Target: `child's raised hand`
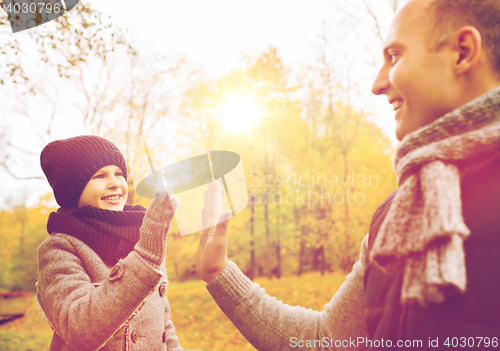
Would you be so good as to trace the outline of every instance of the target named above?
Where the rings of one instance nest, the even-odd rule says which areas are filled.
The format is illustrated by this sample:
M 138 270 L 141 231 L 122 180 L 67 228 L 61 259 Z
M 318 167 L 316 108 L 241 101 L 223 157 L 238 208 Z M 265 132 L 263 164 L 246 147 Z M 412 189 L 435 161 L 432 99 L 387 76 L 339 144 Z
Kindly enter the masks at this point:
M 166 241 L 167 233 L 169 229 L 174 215 L 179 203 L 178 199 L 174 197 L 170 198 L 166 190 L 160 193 L 156 193 L 145 214 L 140 231 L 140 238 L 134 249 L 155 268 L 159 267 L 165 256 L 166 250 Z
M 204 207 L 202 211 L 204 229 L 200 241 L 197 258 L 198 269 L 201 277 L 204 281 L 209 282 L 218 276 L 227 263 L 227 232 L 228 220 L 232 214 L 231 210 L 227 210 L 223 212 L 221 190 L 219 182 L 213 180 L 209 183 L 208 188 L 205 192 L 204 203 Z
M 146 217 L 160 224 L 167 225 L 170 227 L 170 224 L 177 209 L 179 202 L 178 198 L 174 197 L 170 198 L 168 192 L 165 190 L 161 192 L 156 193 L 147 210 L 145 216 Z

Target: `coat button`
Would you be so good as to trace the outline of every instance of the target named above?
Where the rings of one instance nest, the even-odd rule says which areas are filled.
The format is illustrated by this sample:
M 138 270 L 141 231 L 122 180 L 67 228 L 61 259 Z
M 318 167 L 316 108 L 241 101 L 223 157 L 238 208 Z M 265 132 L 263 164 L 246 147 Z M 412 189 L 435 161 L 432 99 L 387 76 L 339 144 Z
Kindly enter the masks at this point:
M 166 292 L 166 289 L 164 285 L 162 284 L 160 284 L 159 288 L 159 292 L 160 296 L 164 296 Z
M 134 330 L 131 335 L 132 341 L 135 343 L 137 343 L 139 339 L 139 334 Z
M 166 341 L 166 332 L 163 332 L 162 339 L 163 343 L 167 342 Z
M 123 273 L 122 265 L 119 261 L 109 272 L 109 280 L 112 282 L 117 280 L 120 279 Z

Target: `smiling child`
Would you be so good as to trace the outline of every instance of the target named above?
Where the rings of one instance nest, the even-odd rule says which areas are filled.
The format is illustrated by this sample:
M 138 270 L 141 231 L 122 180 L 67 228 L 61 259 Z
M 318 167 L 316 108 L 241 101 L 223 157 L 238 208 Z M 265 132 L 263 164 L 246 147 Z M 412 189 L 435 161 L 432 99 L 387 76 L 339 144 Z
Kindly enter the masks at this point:
M 115 145 L 102 137 L 89 135 L 50 142 L 41 153 L 41 166 L 53 190 L 57 203 L 62 207 L 50 214 L 47 225 L 49 236 L 38 248 L 39 273 L 37 287 L 37 300 L 54 331 L 50 350 L 182 350 L 173 325 L 169 319 L 170 307 L 165 295 L 168 282 L 164 260 L 166 249 L 166 236 L 179 201 L 175 198 L 170 199 L 167 193 L 157 194 L 147 210 L 140 205 L 134 206 L 128 204 L 127 167 L 123 156 Z

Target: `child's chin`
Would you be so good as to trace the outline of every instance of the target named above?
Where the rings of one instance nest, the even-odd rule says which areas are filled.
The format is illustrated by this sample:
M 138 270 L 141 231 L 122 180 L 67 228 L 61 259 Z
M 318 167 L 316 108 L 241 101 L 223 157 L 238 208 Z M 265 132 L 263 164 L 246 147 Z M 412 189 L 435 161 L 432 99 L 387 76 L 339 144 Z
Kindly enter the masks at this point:
M 124 205 L 124 203 L 114 204 L 104 203 L 104 205 L 101 201 L 101 208 L 108 210 L 119 211 L 123 211 Z
M 123 211 L 123 205 L 122 207 L 106 208 L 108 210 L 119 211 Z
M 119 211 L 123 211 L 124 206 L 123 205 L 121 206 L 115 206 L 107 208 L 108 210 Z

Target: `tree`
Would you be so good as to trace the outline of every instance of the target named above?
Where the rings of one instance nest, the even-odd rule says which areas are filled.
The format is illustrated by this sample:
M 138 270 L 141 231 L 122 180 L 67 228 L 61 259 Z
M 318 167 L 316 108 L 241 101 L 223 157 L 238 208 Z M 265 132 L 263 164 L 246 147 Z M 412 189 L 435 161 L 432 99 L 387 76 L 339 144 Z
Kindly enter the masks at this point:
M 55 20 L 56 30 L 52 33 L 31 34 L 20 39 L 14 35 L 3 37 L 0 59 L 5 65 L 0 65 L 0 87 L 3 93 L 2 114 L 7 117 L 4 124 L 0 126 L 3 146 L 0 156 L 0 166 L 15 179 L 42 179 L 37 170 L 28 168 L 20 171 L 18 159 L 35 159 L 44 145 L 61 135 L 72 136 L 61 132 L 62 126 L 74 133 L 98 134 L 110 138 L 128 154 L 127 147 L 135 136 L 155 126 L 158 121 L 174 114 L 176 96 L 191 73 L 188 61 L 182 56 L 168 58 L 157 55 L 145 55 L 138 52 L 127 38 L 127 34 L 112 23 L 111 19 L 84 2 L 80 2 L 76 8 Z M 13 137 L 14 129 L 20 120 L 30 126 L 26 134 L 32 136 L 38 146 L 31 145 L 27 147 Z M 135 200 L 132 192 L 130 201 Z
M 356 111 L 349 103 L 347 89 L 324 61 L 316 66 L 309 66 L 302 74 L 312 79 L 299 86 L 290 69 L 283 64 L 276 50 L 272 48 L 256 57 L 247 56 L 245 67 L 234 70 L 215 82 L 204 80 L 186 94 L 183 104 L 184 115 L 197 118 L 205 131 L 205 143 L 209 149 L 230 150 L 240 154 L 245 169 L 251 202 L 248 213 L 244 211 L 231 221 L 231 231 L 239 234 L 230 238 L 229 254 L 252 278 L 257 274 L 277 277 L 294 272 L 301 274 L 311 263 L 323 272 L 334 267 L 348 270 L 356 259 L 361 240 L 369 224 L 369 219 L 378 204 L 372 201 L 362 210 L 351 204 L 354 191 L 362 186 L 361 181 L 354 184 L 350 180 L 358 174 L 379 173 L 381 165 L 390 171 L 390 142 L 364 113 Z M 224 128 L 224 121 L 218 113 L 231 95 L 252 96 L 254 103 L 261 107 L 263 112 L 251 128 L 243 132 L 233 133 Z M 373 189 L 373 195 L 382 196 L 394 185 L 390 182 L 384 182 L 384 189 Z M 330 181 L 318 183 L 315 177 L 326 177 L 335 174 L 337 185 Z M 335 205 L 333 199 L 337 193 L 347 199 Z M 373 154 L 360 149 L 360 144 L 373 150 Z M 377 160 L 377 164 L 370 163 L 368 156 Z M 239 112 L 234 113 L 237 120 Z M 367 140 L 373 144 L 368 147 Z
M 347 28 L 354 29 L 356 36 L 358 40 L 357 45 L 363 49 L 363 55 L 365 62 L 375 69 L 379 69 L 379 62 L 378 58 L 382 50 L 384 39 L 384 32 L 387 28 L 390 17 L 398 8 L 400 0 L 387 0 L 383 1 L 377 0 L 362 0 L 362 1 L 343 3 L 340 5 L 335 5 L 336 10 L 345 15 L 342 27 Z M 372 45 L 376 41 L 378 45 Z
M 46 227 L 47 217 L 49 213 L 53 209 L 50 205 L 49 196 L 42 197 L 37 205 L 29 208 L 26 204 L 28 192 L 21 192 L 15 197 L 9 197 L 8 202 L 11 209 L 8 211 L 0 211 L 0 240 L 2 243 L 0 251 L 1 252 L 0 265 L 0 290 L 20 290 L 35 291 L 38 271 L 37 258 L 37 249 L 41 242 L 47 238 Z
M 319 172 L 333 176 L 338 181 L 313 184 L 317 192 L 321 192 L 333 183 L 334 192 L 329 193 L 332 197 L 334 206 L 317 205 L 311 214 L 316 218 L 316 224 L 312 232 L 316 234 L 315 248 L 319 265 L 323 273 L 327 265 L 325 251 L 331 252 L 334 263 L 347 272 L 355 261 L 360 242 L 363 236 L 363 220 L 356 218 L 355 207 L 350 197 L 354 195 L 359 183 L 354 181 L 355 177 L 363 176 L 361 169 L 376 171 L 376 167 L 363 167 L 366 163 L 370 163 L 369 159 L 362 154 L 359 145 L 376 136 L 372 148 L 376 148 L 377 157 L 381 156 L 385 159 L 381 164 L 389 165 L 390 142 L 373 123 L 362 105 L 354 108 L 352 101 L 361 101 L 358 89 L 351 77 L 351 68 L 363 64 L 349 59 L 338 47 L 345 47 L 344 41 L 346 37 L 342 31 L 338 32 L 336 40 L 331 38 L 331 28 L 324 25 L 323 30 L 318 36 L 317 59 L 306 67 L 301 77 L 304 116 L 313 132 L 313 137 L 308 145 L 311 156 L 311 167 L 315 167 Z M 394 176 L 389 176 L 392 181 Z M 370 216 L 369 211 L 365 216 Z

